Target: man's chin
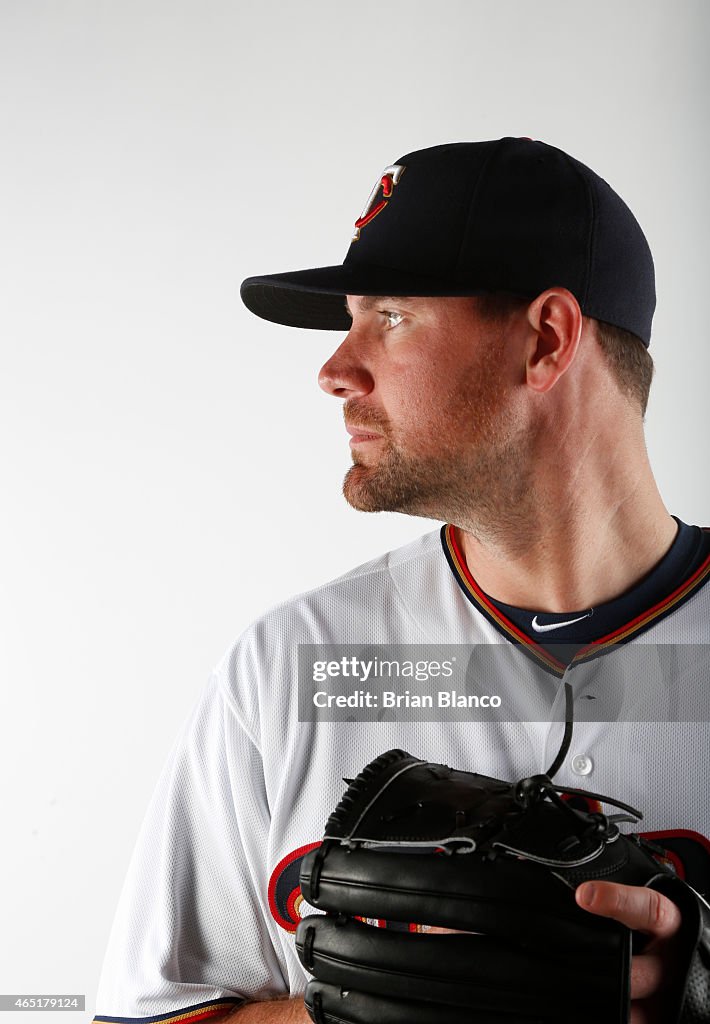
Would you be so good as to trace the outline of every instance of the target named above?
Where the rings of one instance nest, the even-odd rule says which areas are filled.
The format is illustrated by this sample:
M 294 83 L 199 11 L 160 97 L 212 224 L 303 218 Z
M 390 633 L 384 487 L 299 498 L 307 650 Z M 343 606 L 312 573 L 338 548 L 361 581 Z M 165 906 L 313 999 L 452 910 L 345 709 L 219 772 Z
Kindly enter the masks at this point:
M 373 487 L 372 472 L 360 464 L 355 464 L 348 471 L 343 482 L 343 495 L 350 506 L 359 511 L 372 512 L 383 511 L 380 500 L 378 502 L 376 492 L 379 488 Z
M 343 484 L 343 494 L 347 502 L 356 510 L 366 512 L 397 512 L 414 515 L 421 515 L 417 508 L 415 495 L 404 483 L 387 477 L 383 472 L 360 464 L 354 464 L 346 474 Z

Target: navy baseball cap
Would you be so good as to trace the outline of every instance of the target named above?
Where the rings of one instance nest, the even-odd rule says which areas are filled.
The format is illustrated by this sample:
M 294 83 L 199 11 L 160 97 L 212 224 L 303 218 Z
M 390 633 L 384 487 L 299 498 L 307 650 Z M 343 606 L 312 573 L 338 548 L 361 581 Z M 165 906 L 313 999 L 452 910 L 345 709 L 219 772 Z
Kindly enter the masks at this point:
M 343 304 L 346 294 L 396 296 L 462 296 L 504 291 L 532 298 L 550 286 L 564 286 L 575 295 L 584 314 L 632 332 L 648 347 L 655 304 L 654 264 L 648 243 L 634 215 L 603 178 L 561 150 L 536 140 L 507 137 L 499 140 L 441 145 L 407 154 L 384 169 L 355 225 L 351 243 L 343 264 L 246 278 L 241 287 L 241 297 L 250 311 L 267 320 L 294 327 L 348 331 L 351 322 Z

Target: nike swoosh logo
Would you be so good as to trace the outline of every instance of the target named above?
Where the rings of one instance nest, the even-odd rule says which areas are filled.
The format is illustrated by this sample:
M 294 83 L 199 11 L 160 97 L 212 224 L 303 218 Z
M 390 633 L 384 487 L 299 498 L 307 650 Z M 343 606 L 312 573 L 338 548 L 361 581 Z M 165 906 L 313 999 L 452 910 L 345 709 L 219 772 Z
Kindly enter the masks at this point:
M 533 629 L 537 632 L 541 633 L 559 629 L 566 626 L 579 622 L 591 616 L 592 612 L 591 611 L 586 614 L 570 620 L 543 625 L 537 622 L 537 614 L 533 619 L 531 624 Z

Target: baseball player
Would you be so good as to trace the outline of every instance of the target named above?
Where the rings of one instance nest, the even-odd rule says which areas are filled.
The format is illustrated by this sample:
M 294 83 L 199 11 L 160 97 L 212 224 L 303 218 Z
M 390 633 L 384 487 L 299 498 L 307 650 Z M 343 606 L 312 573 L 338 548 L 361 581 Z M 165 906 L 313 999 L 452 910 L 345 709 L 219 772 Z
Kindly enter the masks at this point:
M 563 722 L 527 711 L 528 682 L 555 690 L 570 681 L 574 695 L 574 732 L 555 782 L 617 796 L 645 812 L 640 830 L 700 897 L 710 890 L 710 825 L 706 781 L 710 767 L 707 719 L 707 669 L 702 652 L 710 637 L 710 532 L 668 514 L 653 479 L 642 434 L 652 368 L 648 351 L 655 300 L 653 263 L 645 237 L 628 207 L 601 177 L 560 150 L 533 140 L 506 138 L 490 142 L 449 144 L 411 153 L 383 169 L 357 221 L 342 265 L 248 278 L 241 297 L 254 314 L 287 326 L 338 330 L 344 335 L 320 372 L 320 387 L 342 401 L 352 460 L 344 482 L 344 497 L 357 509 L 398 511 L 441 521 L 437 529 L 261 616 L 223 655 L 170 755 L 138 839 L 111 934 L 98 995 L 97 1021 L 308 1021 L 301 996 L 308 978 L 294 950 L 294 931 L 308 909 L 299 890 L 299 865 L 318 840 L 347 780 L 383 751 L 398 746 L 428 760 L 508 780 L 546 771 L 560 749 Z M 508 687 L 509 652 L 518 654 L 510 715 L 484 719 L 468 711 L 456 720 L 384 712 L 304 715 L 298 671 L 302 651 L 343 649 L 390 650 L 408 645 L 463 645 L 500 656 L 501 670 L 486 682 L 491 693 Z M 575 899 L 588 913 L 613 918 L 647 937 L 644 950 L 632 958 L 632 1022 L 680 1020 L 687 920 L 672 900 L 647 888 L 601 882 L 579 886 Z M 641 714 L 618 709 L 635 682 Z M 412 687 L 399 678 L 390 688 L 396 700 L 411 701 Z

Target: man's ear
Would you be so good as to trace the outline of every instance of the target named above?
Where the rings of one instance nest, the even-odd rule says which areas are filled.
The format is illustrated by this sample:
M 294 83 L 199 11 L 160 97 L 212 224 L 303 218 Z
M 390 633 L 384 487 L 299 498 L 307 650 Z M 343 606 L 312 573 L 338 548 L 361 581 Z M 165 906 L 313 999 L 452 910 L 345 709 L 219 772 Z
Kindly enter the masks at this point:
M 562 287 L 552 287 L 543 292 L 528 306 L 527 317 L 530 330 L 530 339 L 526 347 L 525 374 L 527 383 L 533 390 L 543 393 L 551 389 L 570 366 L 577 352 L 583 325 L 583 316 L 577 300 L 570 291 Z

